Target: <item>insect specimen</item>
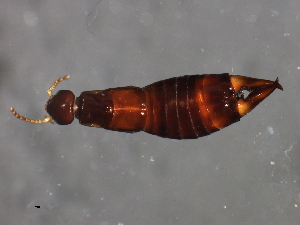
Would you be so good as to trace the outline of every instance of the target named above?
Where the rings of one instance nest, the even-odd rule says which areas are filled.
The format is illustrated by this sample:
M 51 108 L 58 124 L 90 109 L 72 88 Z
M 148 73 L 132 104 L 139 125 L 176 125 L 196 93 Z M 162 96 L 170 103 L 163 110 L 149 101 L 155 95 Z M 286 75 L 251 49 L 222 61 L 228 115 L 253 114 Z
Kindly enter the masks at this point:
M 10 109 L 13 115 L 22 120 L 33 123 L 44 123 L 49 122 L 64 125 L 72 123 L 74 116 L 78 119 L 80 124 L 92 127 L 104 128 L 110 130 L 128 132 L 135 132 L 142 131 L 162 137 L 176 139 L 193 139 L 210 134 L 238 121 L 272 93 L 276 88 L 283 90 L 282 86 L 278 82 L 278 78 L 274 81 L 253 78 L 237 75 L 229 75 L 227 72 L 222 74 L 189 75 L 162 80 L 141 88 L 132 86 L 112 88 L 104 90 L 83 91 L 79 97 L 75 98 L 75 96 L 70 90 L 60 90 L 53 96 L 52 91 L 60 82 L 69 78 L 69 76 L 62 77 L 54 82 L 47 92 L 50 98 L 44 107 L 50 116 L 46 116 L 44 120 L 33 120 L 21 116 L 12 108 Z M 244 95 L 243 90 L 250 92 L 246 98 Z

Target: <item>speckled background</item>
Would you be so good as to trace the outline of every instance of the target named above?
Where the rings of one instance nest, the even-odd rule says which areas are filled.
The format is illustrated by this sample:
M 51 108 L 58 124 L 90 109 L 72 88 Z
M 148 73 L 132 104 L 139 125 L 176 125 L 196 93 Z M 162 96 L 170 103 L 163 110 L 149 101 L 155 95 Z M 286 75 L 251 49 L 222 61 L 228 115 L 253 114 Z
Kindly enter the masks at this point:
M 294 0 L 219 0 L 213 1 L 201 0 L 121 0 L 0 0 L 0 126 L 0 224 L 46 224 L 147 225 L 205 224 L 209 225 L 246 224 L 298 225 L 300 220 L 300 105 L 299 101 L 300 69 L 300 0 Z M 78 96 L 82 91 L 132 85 L 143 86 L 162 79 L 189 74 L 219 73 L 223 72 L 273 80 L 278 76 L 285 92 L 277 90 L 254 110 L 239 122 L 212 135 L 194 140 L 169 140 L 144 133 L 128 134 L 81 126 L 77 120 L 69 126 L 46 124 L 36 125 L 19 121 L 10 114 L 9 109 L 12 105 L 20 114 L 32 118 L 41 119 L 45 116 L 44 104 L 48 99 L 46 90 L 59 77 L 68 74 L 72 77 L 59 85 L 58 89 L 70 89 Z

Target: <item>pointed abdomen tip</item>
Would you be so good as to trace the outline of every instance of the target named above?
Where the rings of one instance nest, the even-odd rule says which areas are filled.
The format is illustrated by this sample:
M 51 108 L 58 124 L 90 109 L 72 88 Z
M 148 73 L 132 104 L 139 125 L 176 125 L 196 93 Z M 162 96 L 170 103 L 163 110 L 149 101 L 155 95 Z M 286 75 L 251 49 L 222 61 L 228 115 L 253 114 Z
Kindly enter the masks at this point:
M 278 85 L 275 87 L 283 91 L 283 87 L 279 84 L 279 78 L 277 77 L 275 81 L 276 84 Z

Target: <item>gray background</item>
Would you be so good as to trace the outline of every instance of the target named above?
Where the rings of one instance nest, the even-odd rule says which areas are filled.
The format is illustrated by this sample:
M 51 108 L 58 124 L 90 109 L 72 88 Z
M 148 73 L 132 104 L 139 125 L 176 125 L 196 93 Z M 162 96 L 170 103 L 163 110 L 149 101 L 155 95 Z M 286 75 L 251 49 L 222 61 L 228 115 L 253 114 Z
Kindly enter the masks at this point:
M 299 97 L 300 73 L 300 0 L 215 0 L 159 0 L 84 0 L 0 0 L 0 99 L 1 103 L 0 182 L 0 224 L 97 224 L 101 225 L 216 224 L 300 224 L 300 145 L 299 141 L 300 111 Z M 9 109 L 12 105 L 21 115 L 41 120 L 45 115 L 44 104 L 48 99 L 46 90 L 58 78 L 67 74 L 71 75 L 70 79 L 60 84 L 57 89 L 71 89 L 77 97 L 82 91 L 131 85 L 144 86 L 161 79 L 188 74 L 223 73 L 223 72 L 273 80 L 278 76 L 285 92 L 277 90 L 254 110 L 239 122 L 212 135 L 194 140 L 169 140 L 144 133 L 128 134 L 81 126 L 77 120 L 69 126 L 46 124 L 37 125 L 19 121 L 10 114 Z

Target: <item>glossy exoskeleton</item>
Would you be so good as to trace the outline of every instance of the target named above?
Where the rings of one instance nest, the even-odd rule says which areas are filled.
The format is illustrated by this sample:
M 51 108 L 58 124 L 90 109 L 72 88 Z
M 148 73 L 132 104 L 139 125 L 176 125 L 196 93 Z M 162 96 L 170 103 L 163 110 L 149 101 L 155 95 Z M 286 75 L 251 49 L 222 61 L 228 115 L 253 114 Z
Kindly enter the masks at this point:
M 162 80 L 141 88 L 132 86 L 112 88 L 104 90 L 84 91 L 77 99 L 71 91 L 67 90 L 58 91 L 56 95 L 52 95 L 52 91 L 62 80 L 70 78 L 67 76 L 59 79 L 49 88 L 47 92 L 50 97 L 45 107 L 50 116 L 46 116 L 45 120 L 32 120 L 21 116 L 11 107 L 12 112 L 17 118 L 33 123 L 41 123 L 50 122 L 65 125 L 72 123 L 74 116 L 79 120 L 80 124 L 93 127 L 97 127 L 115 131 L 132 132 L 144 131 L 148 133 L 167 138 L 178 139 L 193 139 L 210 134 L 238 121 L 245 115 L 253 109 L 277 88 L 283 90 L 282 86 L 278 82 L 278 78 L 274 81 L 259 79 L 236 75 L 225 74 L 189 75 Z M 249 93 L 245 99 L 243 92 L 246 89 Z

